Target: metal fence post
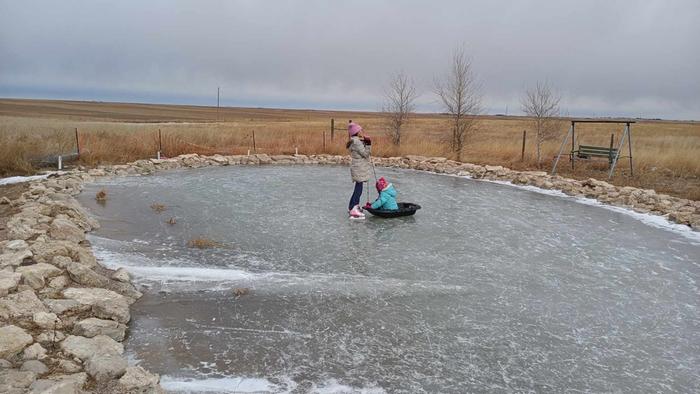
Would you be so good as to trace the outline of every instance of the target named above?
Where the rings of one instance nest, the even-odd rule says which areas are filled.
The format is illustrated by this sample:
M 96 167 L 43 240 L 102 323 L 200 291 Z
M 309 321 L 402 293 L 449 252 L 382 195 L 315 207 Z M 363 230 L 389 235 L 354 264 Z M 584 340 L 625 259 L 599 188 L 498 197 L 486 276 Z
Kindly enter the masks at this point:
M 334 120 L 333 118 L 331 119 L 330 134 L 331 142 L 333 142 L 334 138 Z
M 523 130 L 522 150 L 521 155 L 521 161 L 524 161 L 525 150 L 526 140 L 526 130 Z
M 75 131 L 76 149 L 76 153 L 77 153 L 79 157 L 80 154 L 80 147 L 79 140 L 78 129 L 76 126 Z

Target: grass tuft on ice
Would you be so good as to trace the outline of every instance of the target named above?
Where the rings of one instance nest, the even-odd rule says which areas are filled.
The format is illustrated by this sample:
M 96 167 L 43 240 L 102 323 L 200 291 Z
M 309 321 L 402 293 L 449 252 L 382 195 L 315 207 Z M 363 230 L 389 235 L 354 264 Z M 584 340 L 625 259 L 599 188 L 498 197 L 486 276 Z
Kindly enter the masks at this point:
M 220 246 L 220 243 L 209 239 L 204 237 L 197 237 L 190 240 L 187 245 L 191 248 L 206 249 L 212 248 Z

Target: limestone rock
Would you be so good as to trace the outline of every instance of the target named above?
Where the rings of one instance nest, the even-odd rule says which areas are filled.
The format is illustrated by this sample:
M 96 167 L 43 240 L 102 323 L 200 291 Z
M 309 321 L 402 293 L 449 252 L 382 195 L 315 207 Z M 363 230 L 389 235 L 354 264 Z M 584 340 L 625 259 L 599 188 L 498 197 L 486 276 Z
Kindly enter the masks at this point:
M 33 320 L 34 324 L 40 328 L 47 329 L 62 328 L 62 325 L 56 314 L 49 312 L 38 312 L 33 314 Z
M 83 320 L 75 324 L 73 330 L 73 334 L 91 338 L 100 335 L 105 335 L 110 337 L 116 341 L 120 342 L 124 340 L 126 329 L 126 325 L 117 322 L 113 320 L 105 320 L 92 317 Z
M 272 159 L 266 154 L 256 154 L 255 157 L 256 157 L 259 164 L 270 164 L 272 163 Z
M 62 293 L 65 298 L 74 300 L 84 305 L 93 305 L 100 300 L 104 300 L 117 302 L 121 301 L 126 302 L 125 297 L 117 293 L 110 290 L 99 288 L 66 288 Z
M 23 240 L 11 240 L 3 247 L 7 250 L 14 252 L 22 251 L 30 248 L 27 242 Z
M 91 306 L 84 304 L 72 299 L 45 299 L 43 301 L 50 311 L 58 315 L 68 312 L 80 312 L 90 310 Z
M 50 264 L 41 263 L 19 267 L 15 271 L 21 273 L 23 281 L 34 289 L 44 288 L 45 280 L 62 274 L 61 270 Z
M 36 337 L 36 341 L 44 345 L 48 346 L 60 342 L 65 339 L 65 335 L 62 331 L 56 330 L 48 330 L 41 333 Z
M 216 154 L 208 158 L 212 161 L 215 162 L 220 165 L 228 165 L 228 159 L 221 155 L 217 154 Z
M 99 354 L 92 357 L 85 363 L 85 371 L 97 381 L 100 382 L 120 378 L 126 371 L 128 364 L 126 360 L 122 356 L 113 354 Z
M 23 360 L 30 360 L 34 359 L 39 360 L 46 358 L 46 350 L 39 343 L 35 343 L 24 350 L 22 356 Z
M 85 234 L 83 230 L 71 221 L 67 219 L 57 218 L 52 221 L 49 231 L 49 235 L 54 239 L 61 240 L 66 240 L 77 243 L 82 242 L 85 238 Z
M 4 297 L 10 292 L 15 290 L 18 285 L 22 275 L 19 273 L 7 270 L 0 270 L 0 297 Z
M 71 257 L 59 255 L 53 257 L 51 261 L 53 265 L 61 268 L 66 269 L 73 261 Z
M 43 362 L 36 360 L 28 360 L 23 363 L 19 371 L 29 371 L 33 372 L 38 375 L 41 375 L 46 373 L 49 371 L 47 366 Z
M 92 287 L 106 287 L 109 283 L 109 279 L 104 276 L 99 274 L 91 269 L 79 263 L 72 262 L 67 265 L 67 270 L 70 275 L 71 279 L 80 284 Z
M 12 368 L 12 363 L 4 359 L 0 359 L 0 369 L 5 369 Z
M 35 271 L 29 271 L 22 274 L 22 281 L 24 285 L 28 286 L 34 290 L 42 289 L 45 285 L 45 279 L 39 272 Z
M 6 253 L 0 254 L 0 268 L 7 267 L 15 267 L 20 265 L 26 258 L 30 258 L 34 254 L 29 250 L 23 250 L 19 251 L 11 251 Z
M 18 239 L 25 240 L 29 239 L 38 234 L 41 234 L 41 231 L 39 231 L 34 228 L 38 223 L 36 219 L 31 218 L 27 217 L 23 217 L 19 215 L 16 215 L 8 221 L 6 225 L 8 238 L 13 239 Z
M 7 325 L 9 326 L 0 327 L 0 358 L 4 359 L 6 358 L 10 358 L 19 353 L 27 346 L 33 342 L 33 338 L 22 328 L 12 325 Z
M 130 276 L 128 272 L 124 267 L 118 269 L 112 274 L 111 278 L 120 282 L 127 283 L 131 282 L 130 281 Z
M 98 300 L 92 307 L 92 311 L 96 316 L 107 319 L 111 319 L 121 323 L 129 323 L 130 317 L 129 304 L 123 299 L 121 300 Z
M 94 267 L 97 265 L 97 261 L 93 253 L 89 249 L 81 247 L 77 247 L 77 261 L 86 266 L 90 267 Z
M 487 172 L 499 172 L 505 169 L 501 166 L 496 166 L 486 165 L 484 167 Z
M 30 389 L 31 389 L 30 393 L 35 394 L 78 394 L 83 392 L 82 389 L 87 380 L 87 374 L 83 372 L 66 375 L 53 376 L 49 379 L 40 379 L 31 384 Z
M 45 312 L 46 308 L 42 302 L 37 297 L 33 290 L 25 290 L 18 293 L 10 294 L 0 299 L 0 319 L 3 319 L 31 317 L 35 312 Z
M 60 346 L 63 351 L 68 354 L 78 358 L 84 361 L 99 354 L 123 354 L 123 346 L 108 336 L 100 335 L 90 338 L 71 335 L 61 342 Z
M 243 157 L 242 155 L 230 155 L 232 156 L 227 156 L 228 164 L 231 165 L 238 165 L 242 163 Z
M 24 393 L 36 379 L 36 373 L 29 371 L 20 371 L 16 369 L 4 369 L 0 371 L 0 393 Z
M 133 300 L 136 300 L 142 297 L 143 294 L 137 290 L 131 283 L 125 282 L 114 281 L 110 281 L 106 288 L 113 291 L 118 293 L 126 297 L 129 304 L 133 303 Z
M 133 393 L 154 393 L 163 392 L 159 385 L 160 379 L 158 375 L 150 373 L 140 366 L 136 366 L 132 367 L 128 367 L 125 374 L 119 379 L 118 386 L 121 389 Z
M 54 289 L 60 290 L 68 286 L 71 282 L 70 277 L 65 275 L 61 275 L 50 280 L 48 286 Z
M 33 253 L 34 261 L 47 263 L 51 262 L 54 256 L 67 256 L 69 252 L 66 241 L 48 241 L 43 237 L 39 237 L 30 247 L 30 249 Z

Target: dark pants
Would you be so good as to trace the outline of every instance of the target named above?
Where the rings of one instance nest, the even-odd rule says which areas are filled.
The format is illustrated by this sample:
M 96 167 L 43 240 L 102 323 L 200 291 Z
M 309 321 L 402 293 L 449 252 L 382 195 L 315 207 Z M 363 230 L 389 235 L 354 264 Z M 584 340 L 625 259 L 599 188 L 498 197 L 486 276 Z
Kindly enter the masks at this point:
M 363 183 L 361 182 L 355 182 L 354 190 L 349 203 L 349 207 L 348 210 L 351 210 L 354 206 L 359 204 L 363 189 Z

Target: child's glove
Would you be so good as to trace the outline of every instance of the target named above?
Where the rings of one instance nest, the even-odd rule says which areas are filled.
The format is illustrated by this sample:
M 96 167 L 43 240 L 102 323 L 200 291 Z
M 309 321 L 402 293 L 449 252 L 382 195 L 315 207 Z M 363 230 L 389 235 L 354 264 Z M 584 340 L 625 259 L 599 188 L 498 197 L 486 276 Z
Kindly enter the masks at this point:
M 372 204 L 368 202 L 367 202 L 363 208 L 366 209 L 371 208 Z
M 370 146 L 371 146 L 371 138 L 368 136 L 364 136 L 363 141 L 364 144 Z

